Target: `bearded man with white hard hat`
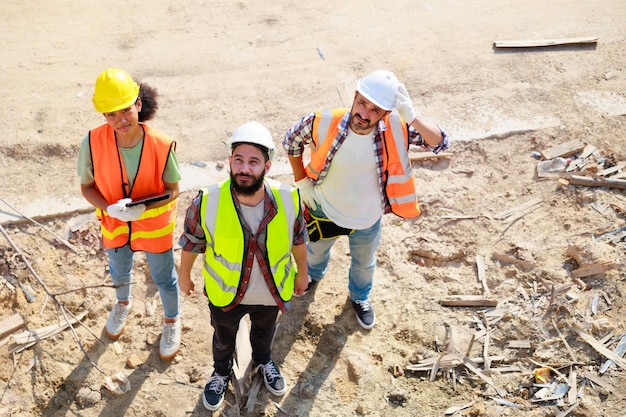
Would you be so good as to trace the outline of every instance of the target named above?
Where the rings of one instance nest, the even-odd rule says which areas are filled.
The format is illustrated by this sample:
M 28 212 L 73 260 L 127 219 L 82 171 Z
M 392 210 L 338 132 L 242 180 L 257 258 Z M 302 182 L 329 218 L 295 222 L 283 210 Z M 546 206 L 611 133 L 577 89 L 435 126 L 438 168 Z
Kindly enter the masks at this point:
M 442 129 L 418 116 L 406 88 L 391 71 L 377 70 L 359 80 L 351 108 L 320 111 L 308 114 L 287 131 L 282 143 L 292 167 L 296 186 L 306 206 L 305 214 L 309 233 L 307 248 L 307 259 L 310 283 L 307 292 L 327 273 L 331 247 L 341 235 L 346 235 L 349 240 L 351 263 L 348 274 L 348 291 L 359 325 L 368 330 L 375 325 L 376 317 L 369 299 L 376 262 L 376 253 L 380 240 L 382 215 L 391 212 L 403 218 L 413 218 L 420 215 L 408 149 L 410 145 L 416 145 L 437 153 L 448 148 L 450 139 Z M 310 161 L 304 166 L 303 155 L 306 147 L 310 147 Z
M 307 231 L 302 206 L 297 189 L 265 177 L 270 169 L 275 147 L 270 131 L 255 120 L 241 125 L 233 134 L 228 143 L 229 151 L 230 179 L 200 190 L 187 210 L 183 233 L 179 241 L 182 248 L 179 281 L 181 292 L 190 296 L 196 288 L 190 274 L 198 253 L 205 253 L 202 271 L 205 295 L 208 299 L 212 325 L 214 329 L 213 345 L 214 371 L 206 385 L 202 396 L 204 407 L 213 412 L 221 406 L 232 369 L 236 336 L 241 318 L 248 314 L 251 321 L 252 358 L 264 379 L 265 386 L 273 395 L 283 395 L 287 389 L 285 381 L 271 357 L 271 346 L 278 312 L 286 312 L 292 295 L 303 295 L 308 283 L 306 256 Z

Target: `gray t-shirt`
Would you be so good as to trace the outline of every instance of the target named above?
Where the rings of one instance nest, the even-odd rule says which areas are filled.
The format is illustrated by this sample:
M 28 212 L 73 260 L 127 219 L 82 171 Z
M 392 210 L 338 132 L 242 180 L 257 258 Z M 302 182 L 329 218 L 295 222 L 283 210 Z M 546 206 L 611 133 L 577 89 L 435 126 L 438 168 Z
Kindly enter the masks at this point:
M 255 257 L 254 259 L 249 282 L 245 293 L 240 303 L 244 305 L 253 305 L 276 306 L 277 304 L 270 291 Z M 252 207 L 241 204 L 240 209 L 244 219 L 250 230 L 257 231 L 264 216 L 264 199 L 260 203 Z

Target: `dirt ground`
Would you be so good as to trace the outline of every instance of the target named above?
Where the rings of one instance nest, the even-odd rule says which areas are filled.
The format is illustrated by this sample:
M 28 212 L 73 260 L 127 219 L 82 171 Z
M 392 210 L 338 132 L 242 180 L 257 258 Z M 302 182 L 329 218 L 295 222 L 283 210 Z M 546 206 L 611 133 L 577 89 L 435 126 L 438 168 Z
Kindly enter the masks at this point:
M 76 166 L 78 144 L 88 130 L 104 122 L 90 104 L 94 80 L 105 67 L 120 67 L 160 90 L 160 110 L 151 124 L 175 137 L 184 173 L 177 228 L 180 235 L 185 208 L 200 187 L 225 177 L 226 148 L 222 143 L 239 124 L 256 118 L 270 128 L 278 145 L 287 128 L 309 111 L 350 105 L 357 78 L 379 68 L 391 69 L 405 83 L 420 114 L 447 129 L 453 139 L 449 157 L 414 162 L 423 215 L 414 221 L 385 216 L 372 299 L 378 324 L 370 332 L 359 328 L 347 297 L 348 246 L 344 239 L 336 244 L 329 273 L 314 292 L 293 302 L 290 312 L 279 317 L 273 355 L 291 387 L 282 399 L 261 388 L 252 411 L 237 406 L 232 385 L 217 416 L 503 416 L 625 416 L 626 374 L 618 365 L 599 372 L 606 359 L 591 337 L 613 352 L 626 330 L 624 319 L 626 290 L 623 233 L 607 234 L 626 227 L 626 197 L 622 188 L 572 185 L 567 178 L 539 178 L 536 154 L 573 140 L 597 147 L 580 174 L 594 174 L 626 160 L 626 4 L 619 0 L 539 2 L 460 1 L 345 1 L 326 5 L 288 1 L 233 2 L 224 0 L 175 2 L 63 1 L 30 2 L 11 0 L 0 3 L 0 83 L 4 102 L 0 117 L 0 220 L 6 235 L 0 238 L 0 319 L 21 313 L 28 323 L 25 329 L 0 337 L 0 416 L 207 416 L 200 395 L 212 368 L 211 329 L 206 301 L 200 294 L 182 300 L 183 333 L 180 354 L 169 364 L 157 358 L 162 308 L 142 254 L 136 259 L 133 313 L 123 336 L 114 344 L 101 331 L 114 298 L 93 212 L 80 195 Z M 75 331 L 65 330 L 17 353 L 16 334 L 63 322 L 55 299 L 74 315 L 86 314 Z M 575 38 L 597 36 L 598 44 L 495 50 L 493 41 Z M 533 371 L 550 366 L 551 388 L 570 388 L 561 400 L 540 398 Z M 439 301 L 454 295 L 481 295 L 498 303 L 495 308 L 442 306 Z M 124 395 L 114 395 L 105 386 L 105 378 L 121 371 L 132 386 Z M 287 182 L 292 181 L 284 154 L 280 152 L 270 175 Z M 607 272 L 577 278 L 575 271 L 586 264 L 615 263 Z M 445 362 L 443 353 L 472 358 L 472 362 Z M 11 289 L 16 278 L 35 299 L 29 303 L 21 289 Z M 202 285 L 198 261 L 195 284 Z

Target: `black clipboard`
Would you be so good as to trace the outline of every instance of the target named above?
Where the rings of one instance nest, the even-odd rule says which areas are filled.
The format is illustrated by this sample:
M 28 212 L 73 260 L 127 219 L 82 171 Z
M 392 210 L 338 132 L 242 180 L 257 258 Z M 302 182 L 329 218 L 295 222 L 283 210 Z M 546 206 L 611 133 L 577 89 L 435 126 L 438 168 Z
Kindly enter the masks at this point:
M 171 192 L 167 191 L 162 192 L 164 193 L 157 193 L 138 198 L 133 200 L 132 202 L 126 203 L 126 207 L 131 207 L 140 204 L 146 204 L 161 201 L 167 199 L 171 196 Z

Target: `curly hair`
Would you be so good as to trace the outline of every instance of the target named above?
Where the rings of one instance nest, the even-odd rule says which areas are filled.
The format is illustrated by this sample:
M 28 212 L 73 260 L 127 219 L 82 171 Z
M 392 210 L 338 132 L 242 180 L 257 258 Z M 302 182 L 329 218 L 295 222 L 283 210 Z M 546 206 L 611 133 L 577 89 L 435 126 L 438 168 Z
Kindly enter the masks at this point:
M 158 109 L 158 101 L 157 103 L 158 92 L 156 88 L 152 87 L 145 83 L 139 83 L 140 88 L 139 95 L 140 100 L 141 98 L 142 106 L 140 113 L 139 111 L 138 117 L 140 122 L 144 122 L 152 119 Z

